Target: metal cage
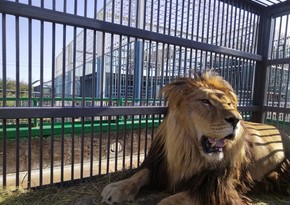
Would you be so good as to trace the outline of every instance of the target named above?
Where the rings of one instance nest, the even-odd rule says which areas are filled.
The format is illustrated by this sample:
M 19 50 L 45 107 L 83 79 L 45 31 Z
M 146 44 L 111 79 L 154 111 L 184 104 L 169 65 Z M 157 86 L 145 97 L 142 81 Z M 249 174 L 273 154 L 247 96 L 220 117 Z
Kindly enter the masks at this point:
M 275 124 L 289 134 L 290 110 L 290 94 L 288 89 L 290 76 L 290 2 L 283 0 L 139 0 L 73 0 L 18 0 L 10 1 L 0 0 L 0 117 L 0 187 L 23 187 L 28 188 L 71 181 L 106 174 L 126 168 L 131 169 L 139 166 L 147 153 L 153 138 L 155 130 L 161 122 L 166 112 L 166 104 L 159 91 L 164 85 L 181 76 L 190 76 L 195 72 L 213 69 L 231 83 L 239 98 L 239 109 L 246 120 Z

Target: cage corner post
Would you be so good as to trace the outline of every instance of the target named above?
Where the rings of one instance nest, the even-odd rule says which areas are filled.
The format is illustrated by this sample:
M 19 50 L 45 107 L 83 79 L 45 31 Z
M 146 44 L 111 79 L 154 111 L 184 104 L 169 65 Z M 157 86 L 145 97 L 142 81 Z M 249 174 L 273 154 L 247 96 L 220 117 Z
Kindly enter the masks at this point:
M 259 109 L 253 112 L 251 121 L 258 122 L 264 122 L 265 117 L 266 113 L 265 111 L 267 91 L 268 79 L 269 72 L 268 61 L 271 50 L 270 52 L 271 39 L 273 31 L 273 26 L 272 19 L 271 15 L 266 11 L 269 11 L 265 8 L 260 11 L 260 23 L 258 33 L 258 37 L 257 54 L 262 56 L 262 61 L 257 61 L 254 78 L 254 82 L 253 93 L 254 93 L 253 100 L 253 105 Z

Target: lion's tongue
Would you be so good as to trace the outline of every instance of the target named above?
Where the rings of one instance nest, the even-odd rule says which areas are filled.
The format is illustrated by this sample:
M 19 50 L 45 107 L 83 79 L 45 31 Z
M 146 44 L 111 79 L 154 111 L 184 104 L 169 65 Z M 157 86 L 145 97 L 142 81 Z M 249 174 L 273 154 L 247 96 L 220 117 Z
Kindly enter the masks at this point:
M 212 148 L 213 146 L 221 148 L 225 146 L 226 142 L 226 139 L 222 139 L 208 138 L 209 142 L 212 144 Z

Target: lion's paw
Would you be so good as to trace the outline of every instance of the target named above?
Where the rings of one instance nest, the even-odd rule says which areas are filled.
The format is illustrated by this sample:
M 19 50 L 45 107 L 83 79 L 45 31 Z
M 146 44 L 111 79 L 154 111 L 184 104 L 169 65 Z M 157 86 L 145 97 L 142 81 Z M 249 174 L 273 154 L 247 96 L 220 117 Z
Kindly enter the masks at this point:
M 139 189 L 138 187 L 134 186 L 134 183 L 131 183 L 129 179 L 121 181 L 114 183 L 112 183 L 106 186 L 103 190 L 101 194 L 102 199 L 102 203 L 107 203 L 105 204 L 111 205 L 115 203 L 118 203 L 128 201 L 134 201 L 135 197 L 138 193 Z

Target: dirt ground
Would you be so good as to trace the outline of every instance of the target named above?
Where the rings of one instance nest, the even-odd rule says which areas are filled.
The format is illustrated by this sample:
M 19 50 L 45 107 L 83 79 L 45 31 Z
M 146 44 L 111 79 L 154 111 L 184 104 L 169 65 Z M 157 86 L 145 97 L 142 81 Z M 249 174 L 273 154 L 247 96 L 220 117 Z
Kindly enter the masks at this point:
M 100 195 L 104 186 L 111 182 L 117 181 L 127 177 L 131 174 L 127 171 L 125 172 L 116 173 L 90 180 L 86 180 L 85 182 L 76 183 L 72 185 L 49 187 L 27 191 L 28 190 L 20 190 L 12 192 L 11 191 L 3 190 L 0 193 L 0 204 L 5 205 L 98 205 L 102 204 Z M 125 205 L 154 205 L 162 199 L 170 195 L 164 192 L 165 193 L 155 192 L 147 189 L 143 189 L 137 197 L 135 201 L 131 203 L 122 203 Z M 253 200 L 253 205 L 283 205 L 290 204 L 290 196 L 283 196 L 267 194 L 261 195 L 252 195 L 248 196 Z

